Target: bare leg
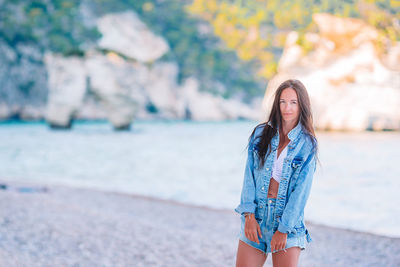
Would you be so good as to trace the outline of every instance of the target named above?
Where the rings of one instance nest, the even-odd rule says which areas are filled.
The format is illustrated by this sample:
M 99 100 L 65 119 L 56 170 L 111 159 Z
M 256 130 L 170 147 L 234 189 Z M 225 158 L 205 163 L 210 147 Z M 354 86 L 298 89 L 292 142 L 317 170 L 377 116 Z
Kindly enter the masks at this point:
M 262 267 L 267 259 L 267 255 L 259 250 L 251 246 L 240 240 L 239 241 L 237 254 L 236 263 L 236 267 Z
M 298 263 L 299 256 L 301 251 L 300 247 L 290 247 L 292 248 L 287 248 L 286 251 L 282 250 L 278 252 L 272 253 L 272 257 L 273 267 L 297 267 Z

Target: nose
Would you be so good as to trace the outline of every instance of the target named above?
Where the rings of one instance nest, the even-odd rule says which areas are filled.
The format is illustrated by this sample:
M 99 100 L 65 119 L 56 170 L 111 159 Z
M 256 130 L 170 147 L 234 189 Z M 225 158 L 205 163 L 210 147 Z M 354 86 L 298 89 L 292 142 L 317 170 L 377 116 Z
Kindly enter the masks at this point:
M 291 111 L 291 107 L 292 108 L 290 104 L 285 104 L 284 107 L 284 111 L 287 112 Z

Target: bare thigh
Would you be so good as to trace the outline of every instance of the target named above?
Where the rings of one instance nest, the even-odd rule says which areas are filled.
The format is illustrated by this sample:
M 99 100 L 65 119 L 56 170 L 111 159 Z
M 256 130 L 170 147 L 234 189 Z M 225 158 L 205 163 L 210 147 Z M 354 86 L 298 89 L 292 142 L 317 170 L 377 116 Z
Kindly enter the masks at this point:
M 286 253 L 284 250 L 278 252 L 272 253 L 272 258 L 273 266 L 276 267 L 297 267 L 298 263 L 298 261 L 301 250 L 299 247 L 291 247 L 286 249 Z
M 237 255 L 236 262 L 236 267 L 262 267 L 267 259 L 267 255 L 262 252 L 259 250 L 247 244 L 241 240 L 239 240 Z

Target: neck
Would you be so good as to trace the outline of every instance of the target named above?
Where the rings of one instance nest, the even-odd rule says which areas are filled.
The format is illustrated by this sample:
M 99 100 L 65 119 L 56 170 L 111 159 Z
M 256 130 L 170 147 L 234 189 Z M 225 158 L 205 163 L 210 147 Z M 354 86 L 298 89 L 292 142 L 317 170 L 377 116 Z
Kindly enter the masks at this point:
M 291 130 L 296 126 L 296 121 L 292 121 L 288 122 L 286 121 L 282 121 L 281 128 L 282 131 L 285 136 L 287 136 L 287 135 L 290 131 Z

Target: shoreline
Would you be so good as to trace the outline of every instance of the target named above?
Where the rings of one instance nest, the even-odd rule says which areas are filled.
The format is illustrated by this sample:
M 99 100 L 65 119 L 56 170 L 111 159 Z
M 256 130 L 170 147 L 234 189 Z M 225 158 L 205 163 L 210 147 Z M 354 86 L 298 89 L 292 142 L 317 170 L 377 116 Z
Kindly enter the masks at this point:
M 10 190 L 0 190 L 0 239 L 0 266 L 95 266 L 234 266 L 238 241 L 237 236 L 240 225 L 239 215 L 233 211 L 193 205 L 172 200 L 165 200 L 127 193 L 75 187 L 70 185 L 59 185 L 29 181 L 11 181 L 0 179 L 0 184 L 7 184 L 14 188 L 19 186 L 46 187 L 49 191 L 27 193 Z M 365 266 L 369 265 L 392 266 L 400 265 L 400 238 L 390 237 L 321 225 L 306 221 L 307 226 L 313 240 L 300 255 L 299 266 Z M 272 266 L 270 253 L 264 266 Z
M 28 181 L 16 180 L 11 182 L 8 180 L 2 180 L 0 177 L 0 184 L 13 184 L 13 186 L 22 186 L 45 187 L 50 187 L 54 188 L 56 187 L 67 188 L 71 190 L 88 190 L 99 193 L 118 195 L 122 196 L 129 197 L 151 201 L 170 204 L 189 208 L 193 208 L 232 214 L 232 212 L 230 209 L 222 208 L 217 208 L 204 205 L 198 205 L 182 202 L 176 200 L 170 199 L 164 199 L 151 196 L 147 196 L 138 194 L 109 190 L 105 190 L 97 188 L 74 186 L 76 185 L 70 185 L 51 183 L 44 183 L 36 181 Z M 337 229 L 351 233 L 363 234 L 377 237 L 381 237 L 398 240 L 400 237 L 391 236 L 385 235 L 362 231 L 358 231 L 353 229 L 347 228 L 338 227 L 314 222 L 307 220 L 305 220 L 306 225 L 310 224 L 316 226 Z M 235 211 L 233 214 L 238 215 Z

